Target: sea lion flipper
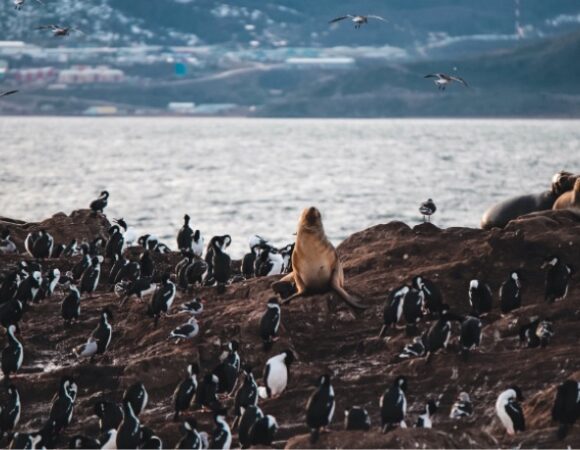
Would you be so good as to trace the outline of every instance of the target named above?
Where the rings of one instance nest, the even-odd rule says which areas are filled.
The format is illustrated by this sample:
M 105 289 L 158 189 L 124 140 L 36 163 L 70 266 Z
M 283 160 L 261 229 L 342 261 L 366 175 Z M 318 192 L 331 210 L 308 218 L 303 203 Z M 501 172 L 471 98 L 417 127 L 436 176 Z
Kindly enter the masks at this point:
M 340 284 L 338 279 L 336 275 L 334 275 L 331 280 L 331 284 L 332 288 L 341 298 L 346 303 L 353 308 L 361 310 L 367 309 L 369 305 L 365 305 L 359 302 L 357 298 L 351 295 L 347 292 L 344 289 Z M 337 273 L 335 270 L 335 274 Z

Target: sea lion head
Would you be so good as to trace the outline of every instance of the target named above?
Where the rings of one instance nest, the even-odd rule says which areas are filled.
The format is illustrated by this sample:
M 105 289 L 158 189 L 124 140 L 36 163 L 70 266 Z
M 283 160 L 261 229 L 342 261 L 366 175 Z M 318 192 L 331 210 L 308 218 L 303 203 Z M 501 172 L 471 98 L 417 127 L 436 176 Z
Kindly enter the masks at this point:
M 299 229 L 309 231 L 319 231 L 323 230 L 322 217 L 320 211 L 315 207 L 310 207 L 304 209 L 301 215 L 299 223 Z
M 569 172 L 565 171 L 560 171 L 553 176 L 552 181 L 551 189 L 553 193 L 559 196 L 565 192 L 572 190 L 576 181 L 579 177 Z

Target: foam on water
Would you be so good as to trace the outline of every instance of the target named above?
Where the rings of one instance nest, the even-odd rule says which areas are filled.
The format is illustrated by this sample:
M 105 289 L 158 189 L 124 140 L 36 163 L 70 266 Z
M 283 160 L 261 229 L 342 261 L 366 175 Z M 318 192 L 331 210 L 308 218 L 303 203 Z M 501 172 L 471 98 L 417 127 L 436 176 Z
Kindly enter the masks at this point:
M 232 234 L 231 256 L 239 257 L 246 251 L 248 236 L 257 233 L 280 245 L 291 242 L 300 210 L 314 204 L 322 210 L 327 232 L 336 244 L 353 232 L 374 224 L 400 219 L 414 225 L 421 220 L 417 206 L 431 196 L 439 208 L 432 221 L 439 226 L 477 226 L 485 207 L 510 195 L 543 190 L 549 186 L 553 173 L 564 168 L 580 172 L 580 121 L 555 120 L 312 120 L 160 118 L 0 118 L 1 148 L 0 216 L 37 221 L 59 211 L 69 212 L 86 206 L 105 188 L 111 193 L 107 216 L 122 217 L 139 232 L 156 234 L 172 248 L 184 213 L 190 213 L 193 227 L 200 228 L 208 240 L 214 234 Z

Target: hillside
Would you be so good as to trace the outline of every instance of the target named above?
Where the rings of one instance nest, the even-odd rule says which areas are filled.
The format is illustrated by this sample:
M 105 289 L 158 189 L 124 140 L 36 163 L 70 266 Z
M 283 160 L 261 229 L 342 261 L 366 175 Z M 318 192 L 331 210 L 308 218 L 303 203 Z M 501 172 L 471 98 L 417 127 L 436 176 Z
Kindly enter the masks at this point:
M 280 425 L 276 447 L 300 448 L 309 446 L 304 417 L 305 405 L 316 377 L 324 372 L 333 373 L 337 402 L 336 415 L 329 434 L 323 434 L 317 446 L 322 448 L 425 447 L 541 448 L 580 447 L 580 425 L 574 426 L 566 440 L 557 442 L 550 414 L 556 386 L 568 378 L 580 379 L 577 344 L 580 315 L 580 292 L 577 279 L 573 279 L 568 299 L 552 306 L 543 302 L 543 261 L 552 254 L 559 254 L 569 263 L 580 268 L 580 217 L 567 211 L 525 216 L 504 229 L 487 231 L 463 228 L 440 229 L 425 223 L 412 229 L 399 221 L 374 227 L 351 236 L 337 248 L 344 263 L 347 289 L 360 295 L 371 307 L 363 313 L 354 313 L 332 295 L 320 295 L 296 301 L 284 308 L 280 338 L 268 354 L 262 350 L 257 328 L 275 277 L 250 280 L 229 286 L 222 296 L 211 287 L 195 291 L 206 301 L 200 322 L 202 331 L 194 341 L 176 345 L 165 339 L 173 328 L 184 321 L 184 315 L 175 315 L 162 319 L 157 329 L 145 314 L 145 306 L 133 299 L 122 309 L 106 284 L 101 282 L 97 294 L 83 299 L 81 321 L 66 330 L 60 318 L 60 296 L 31 306 L 20 326 L 25 353 L 23 369 L 12 380 L 21 389 L 23 410 L 20 431 L 38 429 L 47 417 L 50 400 L 62 375 L 73 375 L 80 387 L 73 420 L 65 436 L 80 433 L 97 436 L 97 419 L 92 414 L 94 402 L 101 397 L 120 402 L 123 390 L 134 381 L 143 381 L 151 399 L 140 420 L 155 430 L 169 448 L 176 446 L 180 426 L 172 421 L 171 393 L 182 376 L 187 361 L 197 361 L 204 372 L 213 369 L 226 342 L 234 338 L 241 343 L 240 355 L 259 375 L 267 358 L 288 347 L 294 349 L 298 360 L 292 365 L 289 387 L 280 398 L 259 404 L 266 414 L 274 415 Z M 468 310 L 467 287 L 473 277 L 485 278 L 496 292 L 512 268 L 521 270 L 524 287 L 522 308 L 504 316 L 499 314 L 496 295 L 493 312 L 483 318 L 483 343 L 467 362 L 459 358 L 455 339 L 447 350 L 435 355 L 428 365 L 421 359 L 401 361 L 397 356 L 409 339 L 402 331 L 390 330 L 388 339 L 379 339 L 383 306 L 389 291 L 420 273 L 436 282 L 454 311 L 465 314 Z M 398 374 L 408 376 L 409 425 L 413 423 L 428 398 L 440 398 L 440 412 L 435 416 L 433 430 L 405 429 L 385 434 L 379 433 L 379 396 Z M 1 220 L 0 227 L 10 227 L 19 246 L 28 231 L 45 227 L 60 242 L 104 233 L 106 221 L 97 220 L 84 210 L 68 216 L 58 215 L 37 225 Z M 505 434 L 493 412 L 497 394 L 513 383 L 522 387 L 528 430 L 512 438 Z M 113 338 L 109 351 L 94 362 L 75 359 L 70 350 L 84 341 L 95 325 L 99 311 L 106 306 L 113 310 Z M 537 315 L 554 323 L 555 336 L 546 348 L 524 349 L 517 336 L 519 327 Z M 365 406 L 371 414 L 373 429 L 368 432 L 342 432 L 343 409 L 354 404 Z M 449 409 L 460 390 L 471 393 L 476 415 L 465 421 L 448 420 Z M 155 256 L 159 272 L 176 264 L 177 254 Z M 67 270 L 76 260 L 50 259 L 43 266 Z M 209 413 L 192 412 L 206 432 L 211 430 Z M 0 256 L 2 270 L 13 267 L 22 257 Z M 176 305 L 191 299 L 192 295 L 177 294 Z M 430 323 L 420 323 L 421 331 Z M 139 250 L 128 251 L 135 257 Z

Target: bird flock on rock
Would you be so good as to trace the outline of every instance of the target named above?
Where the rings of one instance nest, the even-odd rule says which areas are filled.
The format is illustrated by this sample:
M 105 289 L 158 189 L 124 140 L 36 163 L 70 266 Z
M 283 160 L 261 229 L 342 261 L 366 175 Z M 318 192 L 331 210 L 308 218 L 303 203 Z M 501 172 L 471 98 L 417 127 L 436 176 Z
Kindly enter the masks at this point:
M 249 251 L 243 258 L 239 272 L 234 272 L 227 249 L 233 239 L 228 235 L 211 237 L 206 247 L 202 232 L 191 227 L 191 218 L 185 214 L 183 225 L 177 234 L 177 247 L 182 256 L 172 273 L 157 270 L 154 255 L 167 252 L 169 248 L 153 235 L 136 236 L 124 219 L 115 219 L 106 239 L 100 236 L 90 241 L 71 240 L 68 245 L 57 244 L 47 229 L 31 230 L 24 241 L 24 249 L 32 259 L 22 259 L 14 269 L 5 274 L 0 287 L 0 323 L 6 330 L 6 345 L 0 356 L 7 398 L 0 406 L 0 432 L 9 438 L 11 448 L 57 447 L 73 417 L 78 388 L 76 380 L 69 376 L 63 377 L 44 425 L 37 432 L 23 432 L 17 429 L 22 406 L 16 380 L 25 357 L 20 323 L 25 314 L 33 314 L 35 305 L 63 293 L 60 308 L 65 329 L 72 327 L 82 314 L 82 304 L 103 286 L 116 293 L 120 307 L 134 296 L 144 305 L 143 313 L 150 318 L 153 329 L 167 315 L 186 315 L 188 319 L 169 334 L 168 339 L 177 343 L 194 339 L 200 332 L 199 318 L 204 314 L 204 300 L 193 294 L 201 286 L 214 287 L 219 295 L 231 284 L 250 278 L 284 273 L 291 270 L 292 244 L 277 249 L 256 234 L 249 239 Z M 183 376 L 172 396 L 173 420 L 179 422 L 182 435 L 176 448 L 231 448 L 236 430 L 240 447 L 272 445 L 279 427 L 276 418 L 264 412 L 258 404 L 283 395 L 291 379 L 290 369 L 297 357 L 293 349 L 280 349 L 267 359 L 263 369 L 261 382 L 255 378 L 254 369 L 243 362 L 242 347 L 238 341 L 230 340 L 216 365 L 202 369 L 194 360 L 183 368 Z M 444 296 L 437 283 L 420 273 L 391 291 L 385 304 L 379 336 L 388 340 L 400 329 L 412 340 L 401 349 L 400 359 L 423 358 L 427 365 L 439 352 L 449 352 L 455 339 L 461 359 L 474 358 L 482 339 L 486 316 L 498 307 L 502 314 L 508 314 L 523 305 L 524 280 L 518 269 L 508 272 L 495 300 L 493 290 L 485 280 L 473 278 L 465 288 L 470 310 L 469 314 L 456 314 L 444 301 Z M 126 389 L 121 404 L 107 398 L 99 399 L 93 407 L 99 422 L 100 436 L 78 435 L 69 438 L 72 448 L 162 448 L 164 444 L 156 434 L 139 420 L 149 398 L 145 385 L 139 381 Z M 310 397 L 305 405 L 305 421 L 313 444 L 329 429 L 334 417 L 336 399 L 331 373 L 324 373 L 317 379 Z M 411 388 L 405 375 L 395 377 L 378 400 L 382 432 L 406 426 L 409 421 L 406 395 Z M 97 365 L 114 339 L 114 317 L 110 307 L 99 311 L 96 325 L 84 342 L 70 349 L 71 355 Z M 509 435 L 525 430 L 522 390 L 514 385 L 507 385 L 498 395 L 495 404 L 496 415 Z M 562 439 L 580 415 L 580 384 L 568 379 L 558 388 L 552 415 L 560 425 L 558 434 Z M 566 300 L 574 268 L 554 254 L 538 269 L 545 270 L 545 302 L 550 303 Z M 273 297 L 266 302 L 259 324 L 258 335 L 264 352 L 270 353 L 279 338 L 282 314 L 279 298 Z M 553 322 L 541 317 L 533 317 L 518 330 L 522 345 L 530 348 L 547 347 L 554 333 Z M 349 430 L 371 430 L 371 417 L 365 406 L 351 405 L 344 412 L 344 429 Z M 440 396 L 427 397 L 413 424 L 416 428 L 436 427 L 435 415 L 441 410 Z M 458 421 L 472 416 L 477 408 L 468 392 L 461 392 L 450 409 L 449 417 Z M 196 419 L 188 414 L 193 411 L 211 411 L 214 419 L 213 429 L 202 431 Z M 104 215 L 110 194 L 104 190 L 89 206 L 94 216 Z M 70 271 L 63 273 L 57 268 L 43 270 L 42 264 L 53 258 L 74 262 Z M 2 253 L 20 254 L 6 229 L 2 234 Z M 142 249 L 138 259 L 126 259 L 128 244 Z M 191 300 L 173 306 L 178 292 Z M 103 261 L 110 261 L 110 273 L 101 274 Z M 228 421 L 228 403 L 233 409 L 233 422 Z

